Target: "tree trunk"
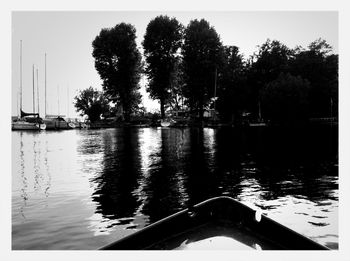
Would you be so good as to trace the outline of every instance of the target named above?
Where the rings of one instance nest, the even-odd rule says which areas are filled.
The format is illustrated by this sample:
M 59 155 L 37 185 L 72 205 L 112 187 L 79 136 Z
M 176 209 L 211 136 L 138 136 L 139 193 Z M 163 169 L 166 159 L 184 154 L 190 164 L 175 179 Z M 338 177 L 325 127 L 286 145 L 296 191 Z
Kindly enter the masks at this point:
M 124 122 L 129 123 L 130 121 L 130 116 L 131 112 L 130 107 L 128 104 L 124 103 L 123 105 L 122 103 L 122 113 Z
M 131 111 L 130 106 L 127 106 L 124 112 L 125 113 L 124 118 L 126 123 L 130 123 L 130 121 Z
M 124 107 L 122 103 L 120 106 L 120 112 L 122 120 L 123 122 L 124 120 Z M 118 115 L 118 111 L 117 109 L 117 113 Z
M 165 108 L 164 104 L 165 106 L 164 102 L 164 98 L 161 98 L 160 100 L 160 104 L 161 118 L 164 119 L 165 117 L 165 109 L 164 106 Z
M 203 121 L 204 117 L 203 118 L 204 110 L 204 103 L 202 98 L 199 102 L 199 121 L 200 125 L 203 125 Z

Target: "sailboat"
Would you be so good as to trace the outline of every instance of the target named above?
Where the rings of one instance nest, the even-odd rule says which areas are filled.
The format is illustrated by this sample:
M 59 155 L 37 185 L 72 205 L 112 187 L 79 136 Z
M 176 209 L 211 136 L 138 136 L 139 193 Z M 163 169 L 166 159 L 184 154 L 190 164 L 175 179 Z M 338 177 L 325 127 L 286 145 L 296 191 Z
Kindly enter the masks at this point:
M 46 129 L 46 126 L 42 119 L 39 115 L 38 113 L 29 113 L 23 112 L 21 109 L 21 117 L 18 119 L 13 121 L 12 124 L 12 130 L 42 130 Z
M 20 118 L 17 119 L 12 122 L 12 127 L 11 125 L 12 130 L 43 130 L 47 127 L 46 126 L 42 119 L 40 118 L 39 113 L 27 113 L 22 110 L 22 40 L 20 43 Z M 34 109 L 34 68 L 33 66 L 33 111 Z
M 45 113 L 44 123 L 46 124 L 46 129 L 49 130 L 62 130 L 73 129 L 76 127 L 74 123 L 70 122 L 68 122 L 63 118 L 66 116 L 58 114 L 56 115 L 50 115 Z M 58 109 L 59 107 L 59 93 L 58 95 Z M 46 64 L 46 55 L 45 57 L 45 66 Z M 45 91 L 46 89 L 46 84 L 45 86 Z M 46 99 L 45 101 L 45 106 L 46 104 Z

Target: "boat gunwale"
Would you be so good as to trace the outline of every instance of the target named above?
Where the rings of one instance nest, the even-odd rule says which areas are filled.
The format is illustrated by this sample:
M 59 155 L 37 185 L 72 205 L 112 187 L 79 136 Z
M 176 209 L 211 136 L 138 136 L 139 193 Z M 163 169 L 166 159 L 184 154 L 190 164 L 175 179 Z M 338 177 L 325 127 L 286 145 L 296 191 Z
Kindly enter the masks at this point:
M 225 196 L 220 196 L 203 201 L 190 208 L 185 209 L 171 215 L 153 223 L 127 236 L 100 248 L 102 250 L 125 250 L 148 249 L 167 238 L 180 234 L 190 229 L 211 221 L 226 221 L 240 225 L 246 229 L 250 230 L 254 233 L 257 233 L 257 237 L 267 234 L 272 238 L 265 237 L 267 241 L 270 240 L 281 247 L 280 249 L 293 250 L 329 250 L 329 248 L 320 244 L 293 230 L 273 220 L 262 214 L 260 220 L 255 219 L 256 211 L 244 204 L 232 198 Z M 146 239 L 150 240 L 152 243 L 145 244 Z M 227 208 L 220 208 L 225 204 Z M 176 230 L 179 229 L 179 224 L 181 224 L 181 230 Z M 229 213 L 229 219 L 225 214 Z M 151 241 L 152 237 L 157 239 Z M 279 238 L 282 234 L 285 237 Z

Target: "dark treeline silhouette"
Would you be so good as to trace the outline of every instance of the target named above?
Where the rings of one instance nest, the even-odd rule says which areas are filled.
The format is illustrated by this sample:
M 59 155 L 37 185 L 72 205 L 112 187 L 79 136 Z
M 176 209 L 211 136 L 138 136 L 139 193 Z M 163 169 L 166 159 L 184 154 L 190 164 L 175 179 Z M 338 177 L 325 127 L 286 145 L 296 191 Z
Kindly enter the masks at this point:
M 143 62 L 141 54 L 135 43 L 136 29 L 130 24 L 121 23 L 110 29 L 103 29 L 93 42 L 93 56 L 95 60 L 95 66 L 103 82 L 103 93 L 108 101 L 112 103 L 111 111 L 122 114 L 125 121 L 130 121 L 130 114 L 140 111 L 141 96 L 139 92 L 139 81 L 143 73 L 149 81 L 146 89 L 152 98 L 160 101 L 160 115 L 164 118 L 168 110 L 186 111 L 193 117 L 203 121 L 203 113 L 207 110 L 213 110 L 222 122 L 233 123 L 241 123 L 248 114 L 250 120 L 263 120 L 275 123 L 287 124 L 304 122 L 310 118 L 338 118 L 338 55 L 333 53 L 332 47 L 323 38 L 316 39 L 305 48 L 300 46 L 291 49 L 279 41 L 267 39 L 249 58 L 245 59 L 237 46 L 224 46 L 216 29 L 203 19 L 190 21 L 186 27 L 173 18 L 158 16 L 149 22 L 142 43 L 144 58 Z

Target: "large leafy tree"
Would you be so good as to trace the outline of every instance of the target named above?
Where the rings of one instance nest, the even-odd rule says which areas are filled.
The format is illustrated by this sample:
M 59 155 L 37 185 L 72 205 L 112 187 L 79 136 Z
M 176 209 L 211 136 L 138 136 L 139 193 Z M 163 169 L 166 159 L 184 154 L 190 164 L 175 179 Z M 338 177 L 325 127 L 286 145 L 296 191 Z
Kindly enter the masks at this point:
M 261 91 L 261 96 L 264 118 L 274 123 L 287 124 L 287 125 L 305 122 L 308 120 L 308 98 L 310 87 L 309 81 L 303 79 L 299 76 L 293 76 L 288 73 L 281 73 L 277 79 L 267 84 Z
M 184 45 L 182 50 L 183 54 L 183 68 L 185 77 L 184 79 L 185 85 L 184 94 L 187 99 L 190 109 L 194 112 L 200 113 L 199 114 L 200 119 L 202 119 L 205 106 L 207 106 L 210 100 L 214 96 L 215 78 L 216 71 L 222 65 L 222 44 L 219 36 L 214 28 L 205 20 L 201 19 L 202 20 L 192 20 L 185 30 L 184 39 Z
M 174 65 L 174 69 L 170 77 L 170 83 L 171 87 L 170 88 L 168 101 L 169 107 L 176 111 L 183 109 L 184 101 L 183 91 L 184 87 L 184 79 L 182 65 L 182 59 L 181 57 L 177 57 Z
M 124 23 L 119 23 L 115 27 L 101 30 L 99 35 L 95 39 L 92 44 L 93 48 L 93 52 L 92 54 L 95 59 L 95 67 L 103 81 L 103 90 L 110 101 L 120 104 L 123 110 L 123 114 L 126 121 L 129 121 L 131 112 L 135 109 L 140 101 L 140 96 L 138 91 L 141 69 L 141 55 L 136 44 L 136 30 L 132 25 Z
M 87 115 L 89 120 L 93 122 L 100 120 L 101 116 L 109 112 L 110 106 L 109 108 L 109 103 L 105 96 L 104 96 L 102 92 L 97 90 L 92 87 L 83 90 L 79 92 L 77 96 L 74 97 L 74 104 L 76 108 L 76 110 L 81 113 L 79 114 L 82 116 Z
M 335 116 L 337 115 L 338 101 L 338 55 L 332 53 L 332 47 L 324 40 L 320 38 L 310 44 L 307 49 L 300 48 L 296 49 L 294 58 L 290 62 L 291 73 L 294 75 L 299 75 L 310 82 L 310 112 L 312 117 L 324 117 Z
M 251 92 L 250 102 L 251 102 L 250 106 L 253 113 L 257 116 L 258 114 L 258 106 L 260 99 L 259 94 L 263 87 L 270 82 L 276 80 L 280 73 L 287 73 L 289 70 L 289 61 L 293 54 L 293 50 L 290 49 L 279 41 L 267 39 L 265 43 L 260 46 L 258 52 L 254 54 L 250 61 L 249 68 L 248 80 Z
M 245 105 L 247 101 L 246 75 L 245 64 L 243 59 L 243 55 L 239 53 L 239 48 L 235 46 L 224 46 L 224 63 L 220 72 L 218 79 L 218 93 L 217 108 L 221 119 L 228 121 L 234 120 L 239 118 L 239 113 L 245 109 Z
M 151 98 L 160 100 L 160 106 L 161 116 L 165 117 L 165 105 L 169 98 L 172 91 L 172 81 L 176 64 L 179 48 L 181 47 L 182 41 L 183 26 L 174 18 L 170 18 L 166 16 L 159 16 L 150 21 L 147 27 L 143 43 L 144 53 L 147 65 L 145 71 L 149 80 L 149 86 L 147 90 L 150 94 Z

